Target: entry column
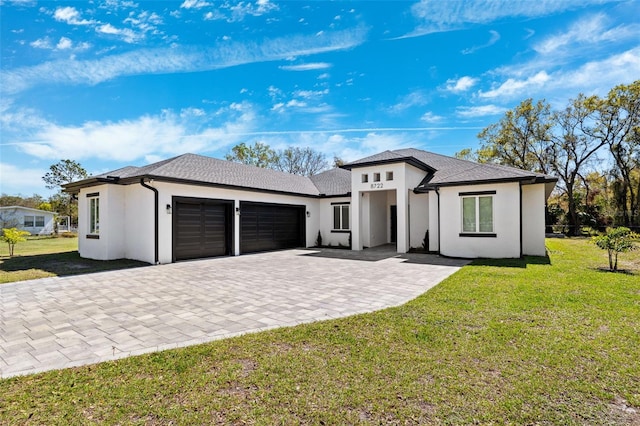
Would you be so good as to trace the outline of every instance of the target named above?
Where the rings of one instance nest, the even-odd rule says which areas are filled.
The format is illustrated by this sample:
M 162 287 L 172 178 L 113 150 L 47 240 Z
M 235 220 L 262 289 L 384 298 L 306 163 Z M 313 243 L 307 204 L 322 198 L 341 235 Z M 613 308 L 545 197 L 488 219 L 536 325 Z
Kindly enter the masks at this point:
M 405 253 L 409 251 L 408 230 L 408 192 L 399 187 L 396 192 L 397 214 L 397 253 Z
M 352 250 L 362 250 L 362 242 L 360 233 L 361 225 L 360 226 L 361 217 L 360 210 L 362 193 L 360 191 L 356 191 L 352 193 L 350 211 L 351 209 L 351 238 Z

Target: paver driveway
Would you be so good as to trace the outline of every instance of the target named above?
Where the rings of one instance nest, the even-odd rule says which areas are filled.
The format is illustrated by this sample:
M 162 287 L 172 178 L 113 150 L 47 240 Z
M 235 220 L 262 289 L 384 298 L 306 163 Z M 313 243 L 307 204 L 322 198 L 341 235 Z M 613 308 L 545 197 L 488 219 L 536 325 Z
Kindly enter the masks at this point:
M 338 251 L 289 250 L 236 257 L 211 259 L 68 277 L 57 277 L 0 285 L 0 378 L 110 360 L 132 355 L 195 344 L 249 332 L 350 315 L 402 304 L 424 292 L 457 270 L 466 262 L 423 255 L 385 257 L 375 253 L 364 260 L 344 259 Z

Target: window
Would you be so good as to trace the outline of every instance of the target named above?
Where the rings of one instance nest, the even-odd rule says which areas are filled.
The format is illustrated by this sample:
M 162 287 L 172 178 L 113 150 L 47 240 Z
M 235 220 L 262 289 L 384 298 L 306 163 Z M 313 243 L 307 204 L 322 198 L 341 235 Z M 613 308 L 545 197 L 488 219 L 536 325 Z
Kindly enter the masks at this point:
M 393 171 L 387 171 L 386 174 L 386 180 L 388 181 L 392 181 L 393 179 Z
M 474 196 L 462 196 L 462 233 L 469 233 L 488 234 L 492 235 L 494 229 L 493 224 L 493 195 L 480 195 Z
M 374 173 L 373 176 L 373 181 L 376 182 L 380 182 L 381 178 L 380 177 L 380 173 Z
M 362 174 L 362 183 L 367 183 L 368 181 L 368 174 Z
M 333 230 L 350 230 L 349 215 L 349 204 L 339 204 L 337 205 L 333 205 L 334 218 L 333 223 Z
M 44 216 L 35 216 L 35 226 L 38 227 L 44 227 L 45 225 Z
M 35 223 L 34 216 L 24 216 L 24 227 L 34 227 Z
M 89 234 L 99 234 L 99 197 L 95 196 L 89 198 Z

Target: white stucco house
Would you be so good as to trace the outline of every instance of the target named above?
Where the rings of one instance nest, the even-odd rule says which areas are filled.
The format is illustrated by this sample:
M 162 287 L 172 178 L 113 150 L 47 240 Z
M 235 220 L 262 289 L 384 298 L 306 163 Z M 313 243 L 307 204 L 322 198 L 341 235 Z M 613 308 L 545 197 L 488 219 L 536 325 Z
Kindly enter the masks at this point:
M 11 228 L 15 227 L 29 232 L 33 235 L 51 235 L 54 231 L 54 221 L 55 213 L 47 211 L 19 206 L 5 206 L 0 208 L 0 228 Z
M 304 177 L 192 154 L 186 154 L 142 167 L 127 167 L 66 185 L 65 191 L 77 194 L 79 202 L 79 250 L 81 256 L 94 259 L 128 258 L 153 263 L 167 263 L 188 259 L 241 254 L 277 249 L 315 246 L 319 232 L 323 245 L 350 246 L 353 251 L 393 243 L 399 253 L 422 247 L 445 256 L 469 258 L 516 258 L 525 255 L 545 255 L 545 203 L 557 181 L 555 177 L 502 166 L 476 163 L 415 149 L 402 149 L 383 152 L 310 177 Z

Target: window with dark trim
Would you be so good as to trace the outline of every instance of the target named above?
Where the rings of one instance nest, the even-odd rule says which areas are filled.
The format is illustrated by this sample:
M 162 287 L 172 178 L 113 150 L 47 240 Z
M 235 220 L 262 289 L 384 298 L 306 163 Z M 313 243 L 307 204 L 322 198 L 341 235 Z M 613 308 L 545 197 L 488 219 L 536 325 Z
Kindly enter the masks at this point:
M 45 225 L 45 221 L 44 216 L 35 216 L 35 226 L 38 227 L 44 227 Z
M 368 174 L 362 174 L 361 177 L 362 178 L 361 182 L 363 183 L 367 183 L 368 181 Z
M 381 177 L 380 173 L 377 172 L 373 174 L 373 181 L 376 182 L 380 182 L 381 178 Z
M 470 196 L 461 196 L 461 203 L 462 217 L 461 232 L 464 234 L 493 234 L 494 230 L 493 205 L 493 195 L 472 195 Z
M 393 181 L 394 176 L 393 171 L 387 171 L 386 174 L 386 180 L 389 181 Z
M 88 197 L 89 217 L 89 224 L 88 233 L 91 235 L 98 235 L 100 230 L 100 221 L 99 202 L 99 198 L 96 193 L 96 196 Z
M 349 204 L 337 204 L 333 206 L 333 230 L 350 230 L 349 215 Z

